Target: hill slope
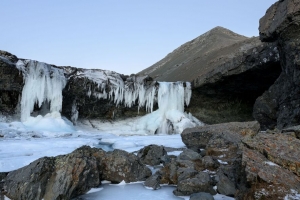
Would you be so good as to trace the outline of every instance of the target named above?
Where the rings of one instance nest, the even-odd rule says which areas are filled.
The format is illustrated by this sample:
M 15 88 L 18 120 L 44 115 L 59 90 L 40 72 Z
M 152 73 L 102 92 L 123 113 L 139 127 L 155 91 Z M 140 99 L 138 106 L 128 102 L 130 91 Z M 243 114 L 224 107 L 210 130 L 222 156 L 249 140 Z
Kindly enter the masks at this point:
M 137 74 L 142 75 L 148 75 L 159 81 L 191 81 L 201 75 L 211 71 L 215 67 L 225 62 L 234 57 L 237 53 L 254 46 L 248 43 L 253 43 L 261 42 L 256 38 L 249 38 L 235 33 L 227 29 L 218 26 L 190 41 L 182 45 L 169 54 L 164 58 L 158 62 L 142 71 Z

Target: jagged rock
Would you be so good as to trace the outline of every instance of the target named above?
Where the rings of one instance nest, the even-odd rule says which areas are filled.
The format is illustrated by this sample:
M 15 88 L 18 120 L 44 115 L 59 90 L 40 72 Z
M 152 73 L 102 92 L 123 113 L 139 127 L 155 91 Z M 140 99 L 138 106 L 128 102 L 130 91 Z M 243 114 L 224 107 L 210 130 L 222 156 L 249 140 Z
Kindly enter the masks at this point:
M 228 123 L 212 125 L 207 125 L 207 126 L 191 128 L 185 129 L 181 135 L 183 141 L 187 147 L 196 151 L 200 151 L 198 150 L 206 147 L 210 140 L 213 135 L 220 134 L 225 131 L 235 133 L 236 137 L 239 138 L 234 140 L 237 141 L 241 138 L 245 135 L 252 135 L 257 133 L 260 127 L 258 123 L 256 122 L 246 122 L 242 123 L 236 122 L 231 122 L 233 123 Z
M 203 192 L 199 192 L 201 193 L 195 193 L 191 195 L 189 200 L 214 200 L 214 198 L 211 194 Z
M 211 184 L 211 180 L 209 174 L 204 172 L 198 172 L 198 173 L 195 177 L 186 179 L 179 182 L 178 181 L 177 188 L 177 189 L 172 192 L 177 196 L 183 196 L 190 195 L 194 193 L 201 192 L 206 192 L 214 195 L 216 193 Z
M 142 181 L 151 176 L 151 170 L 148 168 L 143 164 L 141 162 L 137 156 L 131 153 L 121 150 L 117 150 L 117 149 L 111 152 L 108 152 L 104 158 L 102 158 L 103 168 L 103 174 L 102 178 L 105 180 L 110 180 L 110 181 L 119 183 L 123 180 L 126 182 L 131 182 Z
M 138 158 L 134 155 L 121 150 L 116 150 L 107 153 L 101 149 L 92 148 L 87 146 L 80 147 L 71 153 L 66 155 L 54 157 L 43 157 L 20 169 L 10 172 L 5 178 L 3 187 L 7 196 L 12 199 L 24 199 L 28 200 L 35 199 L 69 199 L 85 193 L 92 187 L 97 187 L 101 182 L 101 180 L 109 180 L 113 182 L 120 182 L 124 180 L 127 182 L 134 182 L 144 180 L 151 175 L 151 170 L 141 163 Z
M 177 170 L 178 182 L 180 182 L 187 179 L 195 177 L 198 173 L 199 172 L 195 170 L 190 168 L 180 168 Z
M 162 161 L 162 158 L 167 155 L 167 153 L 163 146 L 154 145 L 150 145 L 143 148 L 144 149 L 139 150 L 137 155 L 142 162 L 142 163 L 153 166 L 155 165 L 159 165 Z
M 300 190 L 300 177 L 295 175 L 290 171 L 272 162 L 265 157 L 257 151 L 246 148 L 244 148 L 242 161 L 245 169 L 246 177 L 247 182 L 250 187 L 245 193 L 243 196 L 244 199 L 284 199 L 285 195 L 290 193 L 291 188 L 292 189 L 299 192 Z
M 262 154 L 268 159 L 273 162 L 287 169 L 300 176 L 300 150 L 299 148 L 300 144 L 300 140 L 294 137 L 284 134 L 274 134 L 259 133 L 255 137 L 251 138 L 245 138 L 243 141 L 248 148 L 256 150 Z
M 160 184 L 175 184 L 176 186 L 178 179 L 177 171 L 178 169 L 178 164 L 176 160 L 176 158 L 171 158 L 171 161 L 169 163 L 165 164 L 165 166 L 161 169 L 158 171 L 160 172 L 162 176 Z
M 260 40 L 268 42 L 278 41 L 278 48 L 281 60 L 282 71 L 279 77 L 273 85 L 261 96 L 255 102 L 253 114 L 255 118 L 261 125 L 263 129 L 273 129 L 276 127 L 280 129 L 300 124 L 300 86 L 299 88 L 300 81 L 300 60 L 299 56 L 300 50 L 299 48 L 300 44 L 300 28 L 299 24 L 300 12 L 300 4 L 299 0 L 285 0 L 283 1 L 278 1 L 269 8 L 266 13 L 265 16 L 260 19 L 260 24 L 259 28 L 260 34 Z
M 235 183 L 231 180 L 225 175 L 222 173 L 218 173 L 218 177 L 217 180 L 218 182 L 216 186 L 217 186 L 217 189 L 218 193 L 223 194 L 227 196 L 231 196 L 234 197 L 236 192 L 236 190 Z
M 15 63 L 17 62 L 18 58 L 15 56 L 5 51 L 0 51 L 0 114 L 16 114 L 16 109 L 19 102 L 19 98 L 22 92 L 23 82 L 23 77 L 21 72 L 15 67 Z
M 145 180 L 147 181 L 144 182 L 144 186 L 149 187 L 155 190 L 160 189 L 161 187 L 160 185 L 161 175 L 159 171 L 157 172 Z

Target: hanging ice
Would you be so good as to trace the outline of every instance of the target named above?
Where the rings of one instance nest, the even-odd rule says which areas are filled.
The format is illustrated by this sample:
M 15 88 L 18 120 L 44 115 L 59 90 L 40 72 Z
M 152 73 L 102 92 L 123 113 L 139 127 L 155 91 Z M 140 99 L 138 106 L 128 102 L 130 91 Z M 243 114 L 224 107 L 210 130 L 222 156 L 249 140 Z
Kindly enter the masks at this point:
M 63 69 L 55 68 L 48 64 L 36 61 L 30 60 L 18 60 L 17 67 L 23 72 L 25 80 L 25 84 L 22 91 L 21 108 L 21 121 L 26 121 L 30 116 L 34 109 L 35 103 L 40 109 L 42 106 L 50 108 L 45 108 L 46 110 L 49 109 L 49 112 L 57 112 L 61 111 L 62 107 L 62 91 L 66 84 L 66 80 L 63 73 Z

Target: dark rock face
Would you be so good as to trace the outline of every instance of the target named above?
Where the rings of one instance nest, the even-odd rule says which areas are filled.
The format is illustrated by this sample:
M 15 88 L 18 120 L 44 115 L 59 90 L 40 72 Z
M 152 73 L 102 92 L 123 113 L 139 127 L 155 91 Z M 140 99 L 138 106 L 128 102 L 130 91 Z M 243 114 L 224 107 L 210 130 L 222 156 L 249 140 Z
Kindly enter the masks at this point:
M 99 186 L 102 180 L 109 180 L 115 182 L 120 182 L 123 180 L 130 182 L 140 181 L 144 180 L 151 175 L 151 172 L 145 165 L 141 164 L 136 156 L 120 150 L 116 150 L 112 152 L 107 153 L 100 149 L 91 148 L 87 146 L 83 146 L 69 154 L 55 157 L 47 157 L 41 158 L 22 168 L 11 172 L 5 177 L 3 187 L 5 195 L 12 199 L 29 199 L 27 200 L 36 199 L 70 199 L 79 195 L 86 193 L 90 188 Z
M 4 51 L 0 51 L 0 113 L 5 114 L 15 114 L 16 112 L 16 108 L 18 104 L 20 95 L 21 95 L 23 86 L 23 78 L 22 74 L 15 66 L 16 62 L 19 61 L 17 57 L 9 53 Z
M 142 163 L 153 166 L 155 165 L 159 165 L 162 161 L 163 157 L 167 155 L 167 153 L 163 146 L 154 145 L 150 145 L 143 148 L 144 149 L 139 150 L 137 155 L 142 162 Z
M 273 85 L 261 96 L 255 102 L 253 115 L 257 121 L 261 124 L 263 129 L 272 129 L 276 127 L 280 129 L 299 124 L 300 120 L 300 86 L 299 88 L 300 80 L 300 59 L 299 55 L 300 51 L 299 47 L 300 45 L 300 28 L 299 24 L 300 14 L 300 1 L 286 0 L 283 1 L 279 1 L 272 5 L 267 11 L 264 17 L 260 21 L 260 40 L 268 42 L 278 41 L 278 48 L 281 60 L 280 62 L 282 69 L 282 71 L 279 77 Z

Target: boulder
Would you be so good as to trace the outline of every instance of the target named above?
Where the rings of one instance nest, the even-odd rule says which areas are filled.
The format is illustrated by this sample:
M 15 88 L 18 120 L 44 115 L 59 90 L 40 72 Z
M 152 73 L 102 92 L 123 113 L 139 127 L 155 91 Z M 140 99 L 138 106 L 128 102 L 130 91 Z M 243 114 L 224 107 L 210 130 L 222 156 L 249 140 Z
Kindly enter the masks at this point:
M 299 88 L 300 80 L 300 59 L 299 55 L 300 51 L 299 47 L 300 45 L 300 28 L 299 24 L 300 12 L 300 7 L 299 0 L 284 0 L 282 1 L 278 1 L 269 8 L 264 16 L 260 20 L 260 24 L 259 28 L 261 40 L 267 42 L 277 42 L 280 56 L 282 71 L 280 75 L 272 86 L 257 99 L 254 105 L 253 114 L 255 118 L 261 125 L 263 130 L 276 128 L 281 129 L 291 126 L 298 125 L 300 121 L 300 86 Z
M 195 150 L 195 151 L 199 151 L 199 149 L 205 149 L 208 144 L 212 136 L 217 134 L 221 134 L 224 132 L 232 132 L 233 135 L 235 135 L 228 139 L 233 141 L 238 142 L 243 136 L 256 134 L 259 130 L 260 126 L 257 122 L 230 122 L 232 123 L 227 123 L 212 125 L 207 125 L 202 127 L 198 127 L 185 129 L 181 135 L 183 143 L 189 148 Z M 225 138 L 226 137 L 230 137 L 228 133 L 228 136 L 223 134 Z
M 198 172 L 198 173 L 195 177 L 186 179 L 179 182 L 178 181 L 177 188 L 177 189 L 172 192 L 177 196 L 185 196 L 190 195 L 194 193 L 201 192 L 205 192 L 215 195 L 216 193 L 211 184 L 211 180 L 209 174 L 204 172 Z
M 300 140 L 296 138 L 289 135 L 283 134 L 274 134 L 259 133 L 255 137 L 251 138 L 246 138 L 242 141 L 248 148 L 256 150 L 262 154 L 268 159 L 273 162 L 289 170 L 299 176 L 300 176 L 300 150 L 299 148 L 300 144 Z
M 161 187 L 160 185 L 161 175 L 159 171 L 157 172 L 145 180 L 147 181 L 144 182 L 144 186 L 151 188 L 155 190 L 162 188 Z
M 5 177 L 3 187 L 5 195 L 11 199 L 29 199 L 27 200 L 36 199 L 69 199 L 83 194 L 93 187 L 98 187 L 102 180 L 107 180 L 118 183 L 124 180 L 127 182 L 143 181 L 151 175 L 151 170 L 141 163 L 136 155 L 119 150 L 107 153 L 101 149 L 92 148 L 87 146 L 83 146 L 69 154 L 55 157 L 43 157 L 20 169 L 11 172 Z
M 204 156 L 202 159 L 202 164 L 205 169 L 211 170 L 215 170 L 219 168 L 220 164 L 217 160 L 217 159 L 210 156 Z
M 158 165 L 163 162 L 164 159 L 165 161 L 165 155 L 166 157 L 167 153 L 163 146 L 154 145 L 151 145 L 147 146 L 138 151 L 137 155 L 139 159 L 140 159 L 142 163 L 153 166 L 156 165 Z
M 234 197 L 236 192 L 236 190 L 235 183 L 231 180 L 224 174 L 222 173 L 218 173 L 217 182 L 218 180 L 217 186 L 216 184 L 218 193 L 228 196 Z
M 269 160 L 264 156 L 257 151 L 246 148 L 244 148 L 243 152 L 242 163 L 244 167 L 246 175 L 246 180 L 250 188 L 247 189 L 243 195 L 243 199 L 284 199 L 285 196 L 290 193 L 291 189 L 297 191 L 299 194 L 300 190 L 300 177 L 296 175 L 290 171 L 274 163 Z
M 139 159 L 136 155 L 127 152 L 122 150 L 117 150 L 117 149 L 111 152 L 107 152 L 105 157 L 99 158 L 101 160 L 103 173 L 102 178 L 103 180 L 107 180 L 118 183 L 124 180 L 124 181 L 128 183 L 129 182 L 144 181 L 145 180 L 152 175 L 151 170 L 144 165 Z
M 201 158 L 201 155 L 198 153 L 192 150 L 188 149 L 184 149 L 182 153 L 179 154 L 178 159 L 181 160 L 189 160 L 193 161 L 202 159 Z

